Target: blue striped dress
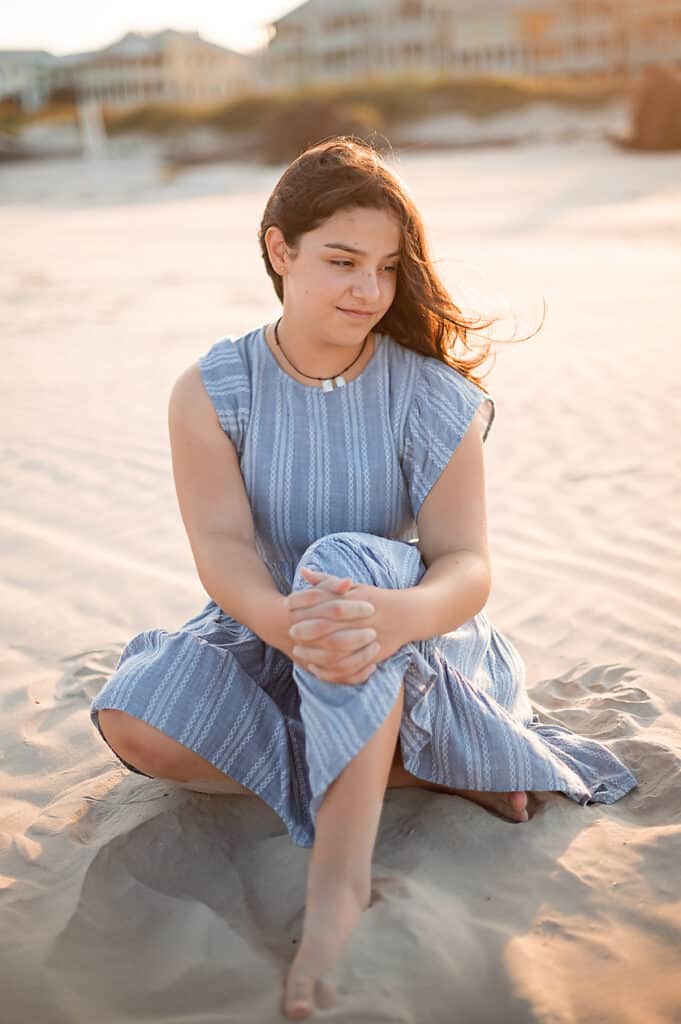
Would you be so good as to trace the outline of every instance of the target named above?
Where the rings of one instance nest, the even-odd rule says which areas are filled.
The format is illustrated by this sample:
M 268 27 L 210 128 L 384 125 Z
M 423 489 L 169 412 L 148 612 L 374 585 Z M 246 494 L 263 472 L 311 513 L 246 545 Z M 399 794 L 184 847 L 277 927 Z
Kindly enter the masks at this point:
M 316 815 L 327 788 L 387 717 L 404 682 L 405 695 L 400 734 L 403 763 L 410 774 L 451 788 L 496 791 L 558 791 L 580 804 L 614 803 L 638 784 L 633 774 L 605 745 L 558 726 L 541 724 L 527 694 L 523 660 L 510 640 L 492 626 L 483 610 L 451 633 L 405 644 L 380 664 L 365 683 L 344 686 L 317 679 L 211 601 L 175 631 L 153 628 L 134 636 L 123 649 L 114 672 L 92 702 L 90 716 L 97 729 L 100 708 L 117 708 L 145 721 L 192 750 L 264 800 L 280 817 L 295 844 L 313 846 Z M 386 334 L 377 334 L 374 354 L 357 377 L 331 392 L 300 382 L 285 372 L 269 349 L 263 325 L 239 337 L 218 340 L 198 359 L 202 380 L 222 428 L 235 445 L 255 525 L 257 550 L 282 595 L 309 586 L 298 570 L 303 565 L 383 588 L 415 587 L 426 571 L 417 544 L 416 518 L 423 501 L 476 416 L 486 439 L 494 417 L 495 401 L 450 366 L 406 348 Z

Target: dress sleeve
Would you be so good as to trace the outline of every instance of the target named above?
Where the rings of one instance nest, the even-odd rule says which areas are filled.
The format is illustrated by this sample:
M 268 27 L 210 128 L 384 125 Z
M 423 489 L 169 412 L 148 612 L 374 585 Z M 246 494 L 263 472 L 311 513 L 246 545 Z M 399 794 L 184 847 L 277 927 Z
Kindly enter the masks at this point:
M 243 444 L 250 408 L 250 379 L 242 357 L 240 346 L 228 338 L 215 342 L 209 350 L 200 357 L 198 361 L 202 382 L 211 400 L 223 431 L 232 440 L 240 458 L 243 451 Z
M 495 415 L 495 401 L 461 373 L 438 359 L 424 357 L 420 375 L 407 414 L 403 463 L 414 521 L 416 520 L 423 502 L 441 474 L 470 426 L 476 420 L 485 442 Z

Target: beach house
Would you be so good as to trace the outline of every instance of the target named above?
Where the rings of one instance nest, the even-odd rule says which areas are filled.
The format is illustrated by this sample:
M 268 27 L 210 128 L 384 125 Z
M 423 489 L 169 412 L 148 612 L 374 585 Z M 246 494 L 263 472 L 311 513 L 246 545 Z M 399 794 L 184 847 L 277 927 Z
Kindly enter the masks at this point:
M 488 73 L 544 75 L 636 74 L 651 64 L 665 63 L 681 68 L 681 0 L 308 0 L 271 23 L 271 38 L 260 58 L 267 82 L 287 87 L 411 73 L 467 75 Z

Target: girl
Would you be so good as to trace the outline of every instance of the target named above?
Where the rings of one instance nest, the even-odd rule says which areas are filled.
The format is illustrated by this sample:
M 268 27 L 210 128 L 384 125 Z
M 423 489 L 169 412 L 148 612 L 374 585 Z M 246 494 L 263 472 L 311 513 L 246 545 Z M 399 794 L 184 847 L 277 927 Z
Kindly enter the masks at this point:
M 200 579 L 211 600 L 176 632 L 149 629 L 129 641 L 112 676 L 91 704 L 91 720 L 120 760 L 133 771 L 203 791 L 257 794 L 281 817 L 294 843 L 311 848 L 302 941 L 284 984 L 283 1012 L 298 1020 L 335 998 L 327 979 L 371 895 L 371 861 L 386 787 L 412 785 L 465 797 L 510 822 L 528 822 L 542 792 L 558 792 L 580 804 L 615 802 L 637 785 L 635 777 L 605 746 L 560 727 L 538 724 L 525 687 L 523 662 L 511 642 L 491 626 L 483 611 L 491 589 L 482 447 L 494 418 L 495 403 L 474 372 L 488 353 L 472 354 L 464 318 L 435 274 L 419 213 L 403 185 L 371 146 L 343 136 L 307 149 L 285 171 L 268 199 L 259 234 L 262 257 L 283 309 L 276 321 L 216 343 L 177 379 L 169 401 L 169 426 L 176 491 Z

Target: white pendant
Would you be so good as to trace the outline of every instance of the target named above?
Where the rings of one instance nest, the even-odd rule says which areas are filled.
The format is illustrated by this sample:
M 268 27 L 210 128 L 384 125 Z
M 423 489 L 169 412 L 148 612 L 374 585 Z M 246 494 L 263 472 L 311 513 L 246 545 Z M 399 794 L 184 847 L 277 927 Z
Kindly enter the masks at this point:
M 335 378 L 335 383 L 337 387 L 340 387 L 345 386 L 346 382 L 342 375 L 340 375 Z
M 333 391 L 333 383 L 331 379 L 327 379 L 322 382 L 322 389 L 324 392 Z

